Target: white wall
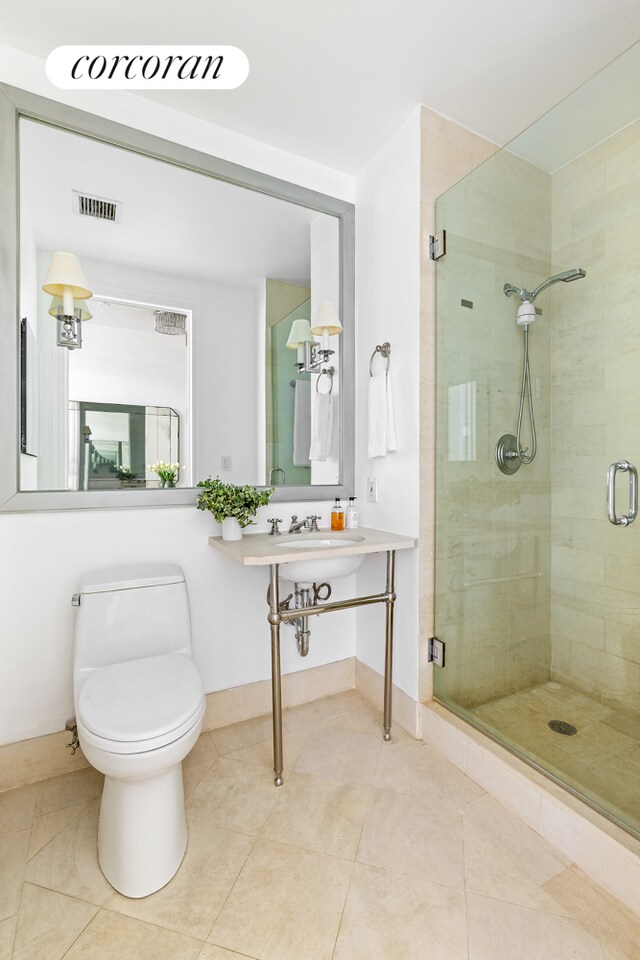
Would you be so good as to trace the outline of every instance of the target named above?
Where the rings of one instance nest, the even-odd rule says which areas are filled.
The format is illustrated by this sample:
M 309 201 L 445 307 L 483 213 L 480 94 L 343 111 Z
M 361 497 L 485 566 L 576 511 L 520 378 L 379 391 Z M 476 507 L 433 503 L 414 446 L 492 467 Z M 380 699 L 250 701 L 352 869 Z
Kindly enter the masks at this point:
M 347 201 L 353 202 L 355 194 L 355 182 L 352 176 L 224 128 L 174 110 L 141 96 L 121 91 L 62 91 L 51 85 L 45 76 L 44 60 L 7 45 L 0 43 L 0 82 L 5 83 L 157 136 L 166 138 L 186 146 Z
M 323 302 L 332 302 L 339 313 L 340 279 L 339 275 L 340 251 L 339 222 L 336 218 L 321 216 L 312 221 L 310 233 L 311 297 L 311 325 L 313 326 L 318 305 Z M 311 461 L 311 483 L 316 484 L 335 484 L 339 482 L 340 472 L 339 454 L 340 446 L 340 433 L 338 426 L 340 419 L 340 334 L 329 337 L 329 348 L 335 351 L 326 366 L 334 366 L 336 370 L 332 390 L 334 421 L 333 442 L 331 454 L 325 461 Z M 312 404 L 311 409 L 312 437 L 315 414 L 314 400 L 318 376 L 311 375 L 311 390 Z M 319 387 L 321 392 L 327 392 L 327 377 L 323 375 Z
M 110 511 L 84 511 L 0 516 L 0 620 L 3 643 L 3 669 L 0 675 L 0 744 L 59 730 L 73 710 L 71 671 L 73 615 L 70 599 L 83 572 L 97 566 L 153 559 L 178 561 L 184 568 L 189 582 L 195 655 L 208 692 L 267 678 L 270 674 L 265 571 L 243 569 L 208 546 L 207 536 L 219 529 L 209 516 L 187 507 Z M 416 113 L 357 178 L 357 443 L 356 474 L 362 524 L 418 535 L 418 317 L 419 121 Z M 0 49 L 0 80 L 300 184 L 351 201 L 356 200 L 356 179 L 126 93 L 68 94 L 53 89 L 44 78 L 41 61 L 6 47 Z M 311 653 L 305 661 L 296 656 L 292 629 L 283 629 L 283 670 L 289 672 L 356 655 L 383 673 L 384 612 L 378 607 L 313 619 Z M 374 346 L 386 339 L 391 341 L 398 429 L 399 450 L 384 462 L 368 463 L 366 448 L 366 402 L 368 358 Z M 417 699 L 417 557 L 413 551 L 398 553 L 395 681 Z M 384 588 L 384 557 L 366 557 L 357 575 L 334 583 L 335 599 Z M 330 502 L 277 504 L 277 516 L 319 514 L 328 521 Z M 164 305 L 193 309 L 202 294 L 188 281 L 189 298 L 167 291 Z M 380 503 L 365 503 L 365 478 L 373 472 L 380 480 Z M 107 295 L 127 297 L 125 281 L 120 295 L 103 272 L 93 287 Z M 261 531 L 272 508 L 261 510 Z
M 83 324 L 83 349 L 72 352 L 69 364 L 69 399 L 100 403 L 105 402 L 141 406 L 150 405 L 171 407 L 183 418 L 186 410 L 186 376 L 187 372 L 185 338 L 178 336 L 162 336 L 155 332 L 151 320 L 147 330 L 111 327 L 93 322 Z M 140 312 L 131 307 L 131 314 Z
M 186 572 L 190 596 L 194 652 L 207 693 L 270 677 L 270 642 L 266 598 L 268 568 L 244 568 L 208 545 L 207 538 L 220 530 L 209 514 L 198 512 L 195 507 L 66 512 L 0 516 L 0 584 L 0 631 L 3 661 L 0 676 L 0 744 L 60 730 L 73 711 L 72 680 L 72 641 L 74 614 L 70 602 L 83 572 L 96 567 L 152 560 L 178 562 Z M 285 673 L 355 656 L 355 613 L 349 611 L 311 620 L 311 651 L 304 661 L 295 652 L 294 628 L 282 628 L 282 666 Z M 277 504 L 277 514 L 288 519 L 292 512 L 327 514 L 327 503 Z M 334 596 L 339 599 L 354 594 L 354 577 L 335 582 Z M 270 508 L 262 508 L 259 530 L 266 532 Z
M 187 507 L 134 509 L 123 511 L 81 511 L 0 516 L 0 624 L 4 666 L 0 674 L 0 744 L 59 730 L 72 712 L 71 663 L 73 612 L 69 602 L 83 572 L 98 566 L 153 559 L 178 561 L 185 569 L 190 587 L 195 655 L 208 692 L 267 678 L 270 674 L 265 571 L 243 569 L 208 546 L 207 537 L 219 529 L 209 516 Z M 120 122 L 346 200 L 354 200 L 354 178 L 129 94 L 107 93 L 72 95 L 55 90 L 45 81 L 42 61 L 4 46 L 0 50 L 0 80 Z M 303 661 L 296 654 L 292 628 L 283 629 L 283 668 L 286 673 L 355 655 L 355 611 L 348 611 L 312 621 L 311 654 Z M 182 291 L 166 291 L 164 305 L 196 309 L 204 294 L 189 280 Z M 327 519 L 330 503 L 307 502 L 277 505 L 277 516 L 319 514 Z M 120 295 L 105 272 L 95 275 L 94 291 L 127 298 L 127 284 L 123 279 Z M 354 577 L 335 582 L 334 597 L 354 595 Z M 210 366 L 200 376 L 213 376 Z M 273 515 L 268 507 L 261 516 Z
M 356 403 L 356 473 L 361 525 L 419 537 L 419 399 L 420 365 L 419 349 L 420 213 L 420 112 L 419 108 L 357 177 L 356 210 Z M 402 551 L 397 554 L 394 682 L 413 698 L 418 699 L 418 574 L 417 551 Z M 398 449 L 383 459 L 368 460 L 367 448 L 368 361 L 376 345 L 389 340 L 390 344 Z M 375 607 L 358 609 L 356 656 L 380 673 L 384 671 L 383 612 Z M 357 572 L 358 593 L 367 594 L 384 588 L 384 558 L 380 556 Z M 366 501 L 366 478 L 372 476 L 378 479 L 379 501 L 374 504 Z
M 258 443 L 255 413 L 258 405 L 257 348 L 255 342 L 256 315 L 260 307 L 256 292 L 143 270 L 83 259 L 83 265 L 90 288 L 98 295 L 192 311 L 192 384 L 193 402 L 190 422 L 187 414 L 180 423 L 181 435 L 192 434 L 194 454 L 187 463 L 187 473 L 194 481 L 219 473 L 221 455 L 232 455 L 233 470 L 223 475 L 227 482 L 264 482 L 258 467 Z M 181 463 L 186 457 L 180 453 Z

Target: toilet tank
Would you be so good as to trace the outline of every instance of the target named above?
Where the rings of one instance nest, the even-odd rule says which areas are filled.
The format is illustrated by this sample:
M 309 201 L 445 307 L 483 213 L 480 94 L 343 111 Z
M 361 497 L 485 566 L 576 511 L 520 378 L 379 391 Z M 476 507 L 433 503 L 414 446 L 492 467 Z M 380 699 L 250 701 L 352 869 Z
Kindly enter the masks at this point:
M 191 629 L 188 596 L 184 574 L 179 565 L 152 563 L 97 570 L 84 575 L 80 585 L 80 605 L 77 611 L 74 638 L 74 683 L 77 688 L 85 676 L 96 667 L 175 652 L 191 655 Z

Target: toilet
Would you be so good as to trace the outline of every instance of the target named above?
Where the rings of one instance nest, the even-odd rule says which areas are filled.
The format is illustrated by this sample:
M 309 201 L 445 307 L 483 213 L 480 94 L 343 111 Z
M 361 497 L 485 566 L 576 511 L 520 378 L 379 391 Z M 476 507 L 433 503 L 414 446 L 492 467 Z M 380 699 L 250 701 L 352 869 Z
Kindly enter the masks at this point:
M 75 711 L 80 744 L 87 761 L 105 775 L 98 834 L 98 859 L 104 875 L 115 889 L 129 898 L 145 897 L 164 886 L 175 875 L 186 850 L 188 832 L 185 814 L 181 762 L 197 741 L 203 725 L 205 702 L 202 679 L 192 658 L 189 604 L 184 572 L 176 564 L 150 563 L 94 571 L 84 576 L 74 603 L 79 604 L 75 625 L 73 662 Z

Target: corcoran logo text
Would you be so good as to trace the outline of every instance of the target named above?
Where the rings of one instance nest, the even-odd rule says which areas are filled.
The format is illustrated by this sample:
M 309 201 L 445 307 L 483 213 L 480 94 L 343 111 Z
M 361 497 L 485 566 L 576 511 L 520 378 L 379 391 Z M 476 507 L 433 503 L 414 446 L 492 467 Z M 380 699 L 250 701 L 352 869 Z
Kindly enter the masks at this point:
M 250 63 L 243 51 L 233 46 L 196 46 L 106 45 L 67 45 L 54 49 L 46 60 L 46 74 L 51 83 L 62 89 L 232 89 L 241 85 L 248 77 Z

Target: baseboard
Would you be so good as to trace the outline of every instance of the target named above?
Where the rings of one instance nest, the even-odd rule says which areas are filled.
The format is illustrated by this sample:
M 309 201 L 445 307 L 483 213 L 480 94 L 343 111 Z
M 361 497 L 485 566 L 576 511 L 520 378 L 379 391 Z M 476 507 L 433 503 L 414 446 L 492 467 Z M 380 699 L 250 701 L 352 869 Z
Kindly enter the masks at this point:
M 0 792 L 5 790 L 76 771 L 89 765 L 80 749 L 72 756 L 66 745 L 70 739 L 69 732 L 59 732 L 0 747 Z M 354 688 L 382 711 L 384 678 L 367 665 L 352 657 L 282 676 L 282 698 L 284 709 Z M 266 680 L 207 694 L 204 730 L 212 730 L 271 713 L 271 681 Z M 395 684 L 393 690 L 393 721 L 414 737 L 419 737 L 419 705 Z
M 432 743 L 455 765 L 619 900 L 640 916 L 640 842 L 583 802 L 440 705 L 432 702 L 421 706 L 421 727 L 423 738 Z
M 394 684 L 392 688 L 392 723 L 396 723 L 413 737 L 417 739 L 420 735 L 420 704 L 415 701 L 404 691 Z M 355 660 L 355 687 L 365 698 L 382 710 L 384 697 L 384 677 L 362 661 Z
M 73 756 L 66 746 L 72 735 L 63 731 L 10 744 L 0 747 L 0 792 L 13 788 L 73 772 L 88 766 L 88 762 L 79 748 Z M 355 657 L 345 659 L 282 676 L 282 696 L 284 708 L 308 702 L 355 687 Z M 267 714 L 271 711 L 271 681 L 267 680 L 207 694 L 204 730 L 210 730 Z
M 0 792 L 5 790 L 76 771 L 90 765 L 79 748 L 73 756 L 66 745 L 71 740 L 71 733 L 65 731 L 0 746 Z
M 355 684 L 355 658 L 350 658 L 311 668 L 282 676 L 281 687 L 283 708 L 292 707 L 353 688 Z M 208 694 L 204 725 L 204 730 L 212 730 L 246 720 L 269 714 L 272 707 L 271 680 L 258 682 Z

